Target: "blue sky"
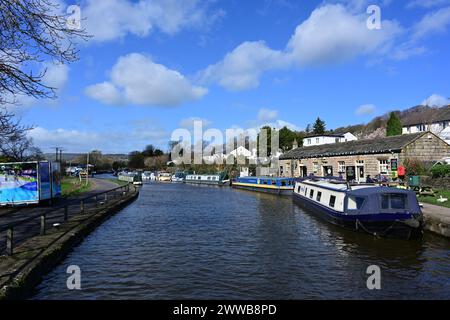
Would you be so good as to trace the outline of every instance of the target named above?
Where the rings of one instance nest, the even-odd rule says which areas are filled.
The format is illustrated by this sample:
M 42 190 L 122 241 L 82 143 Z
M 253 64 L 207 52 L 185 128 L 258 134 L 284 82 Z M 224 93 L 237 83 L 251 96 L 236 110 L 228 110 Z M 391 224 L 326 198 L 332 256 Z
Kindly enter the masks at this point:
M 45 153 L 55 146 L 62 146 L 68 152 L 84 152 L 94 149 L 116 153 L 142 149 L 150 143 L 166 149 L 172 130 L 192 126 L 192 119 L 203 119 L 205 127 L 223 129 L 234 127 L 249 128 L 269 124 L 275 127 L 286 125 L 301 130 L 319 116 L 325 120 L 329 129 L 345 125 L 367 122 L 375 116 L 396 109 L 405 109 L 427 101 L 431 105 L 443 105 L 450 96 L 450 35 L 450 0 L 402 1 L 398 0 L 366 1 L 226 0 L 155 0 L 151 1 L 111 0 L 60 2 L 63 9 L 72 4 L 81 6 L 82 25 L 94 37 L 86 43 L 80 43 L 80 60 L 73 64 L 61 66 L 47 62 L 46 82 L 58 87 L 58 99 L 54 101 L 36 101 L 26 98 L 22 107 L 16 110 L 24 123 L 36 127 L 29 134 Z M 370 15 L 366 11 L 369 5 L 378 5 L 381 10 L 381 29 L 368 30 L 366 22 Z

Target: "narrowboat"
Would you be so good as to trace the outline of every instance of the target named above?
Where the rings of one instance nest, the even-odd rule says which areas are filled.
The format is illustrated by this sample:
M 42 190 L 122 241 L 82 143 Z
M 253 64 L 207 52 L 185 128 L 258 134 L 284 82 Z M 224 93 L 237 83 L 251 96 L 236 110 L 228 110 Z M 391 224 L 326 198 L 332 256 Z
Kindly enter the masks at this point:
M 118 175 L 118 180 L 123 181 L 129 182 L 135 185 L 142 185 L 143 183 L 142 178 L 142 174 L 138 172 L 120 172 Z
M 267 177 L 240 177 L 232 182 L 232 187 L 236 188 L 269 193 L 281 195 L 292 195 L 295 182 L 293 178 Z
M 172 174 L 171 181 L 174 182 L 184 182 L 185 178 L 185 174 L 182 172 L 176 172 L 173 176 Z
M 382 237 L 408 239 L 421 237 L 423 232 L 423 216 L 415 193 L 412 191 L 389 187 L 379 186 L 372 184 L 351 185 L 347 182 L 329 179 L 309 179 L 298 180 L 295 184 L 293 195 L 294 201 L 329 222 L 351 230 Z
M 169 182 L 171 181 L 171 177 L 172 175 L 170 173 L 166 172 L 159 172 L 156 179 L 158 180 L 156 181 L 165 182 Z
M 185 181 L 186 183 L 195 184 L 199 184 L 216 185 L 221 186 L 225 185 L 230 182 L 228 181 L 230 180 L 226 179 L 226 175 L 220 174 L 189 174 L 185 176 Z

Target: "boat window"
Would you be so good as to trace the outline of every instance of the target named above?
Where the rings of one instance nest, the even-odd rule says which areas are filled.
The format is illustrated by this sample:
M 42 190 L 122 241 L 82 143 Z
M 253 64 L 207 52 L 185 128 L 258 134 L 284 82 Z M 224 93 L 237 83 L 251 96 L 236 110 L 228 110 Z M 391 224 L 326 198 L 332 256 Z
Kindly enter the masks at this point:
M 281 186 L 286 186 L 286 181 L 281 181 Z
M 350 196 L 348 199 L 348 209 L 351 210 L 359 210 L 363 207 L 365 199 L 364 197 L 360 197 Z
M 307 192 L 308 188 L 305 188 L 305 192 L 304 196 L 306 197 L 307 196 Z
M 312 188 L 310 191 L 310 197 L 312 200 L 314 195 L 314 191 Z
M 276 185 L 276 180 L 272 180 L 271 183 L 272 185 Z
M 336 197 L 337 196 L 331 195 L 330 197 L 329 206 L 333 208 L 335 207 Z
M 301 185 L 297 186 L 297 193 L 300 193 L 300 186 Z
M 406 209 L 407 207 L 407 195 L 403 194 L 383 194 L 381 200 L 381 205 L 382 209 Z
M 199 177 L 196 179 L 200 180 L 201 178 L 201 176 L 197 176 Z
M 211 180 L 211 177 L 207 177 L 207 180 Z
M 323 193 L 319 191 L 317 194 L 316 199 L 316 201 L 320 202 L 322 194 Z

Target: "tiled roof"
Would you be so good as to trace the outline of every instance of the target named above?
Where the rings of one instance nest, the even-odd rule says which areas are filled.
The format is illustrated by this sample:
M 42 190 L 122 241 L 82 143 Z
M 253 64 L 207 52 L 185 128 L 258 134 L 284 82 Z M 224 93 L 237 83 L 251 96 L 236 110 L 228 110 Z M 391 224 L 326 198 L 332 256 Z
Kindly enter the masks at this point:
M 366 140 L 361 140 L 346 142 L 321 145 L 314 146 L 300 147 L 289 151 L 280 156 L 279 160 L 295 158 L 293 159 L 311 158 L 335 156 L 363 154 L 373 154 L 399 151 L 409 144 L 428 132 L 422 132 L 420 133 L 410 134 Z

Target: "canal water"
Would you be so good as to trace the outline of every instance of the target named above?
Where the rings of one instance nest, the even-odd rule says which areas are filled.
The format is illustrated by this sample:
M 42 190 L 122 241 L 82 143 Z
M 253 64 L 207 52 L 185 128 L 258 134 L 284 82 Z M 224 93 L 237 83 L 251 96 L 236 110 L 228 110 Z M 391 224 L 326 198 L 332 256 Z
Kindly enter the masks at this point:
M 147 183 L 143 186 L 138 200 L 107 221 L 83 241 L 62 263 L 46 276 L 32 299 L 316 299 L 450 299 L 450 240 L 427 234 L 423 240 L 411 241 L 376 239 L 370 236 L 347 231 L 323 222 L 293 203 L 292 199 L 222 187 L 194 186 L 186 184 Z M 371 265 L 378 265 L 381 269 L 381 290 L 368 290 L 366 269 Z M 71 264 L 81 268 L 81 290 L 68 290 L 66 284 L 68 275 L 66 271 Z

